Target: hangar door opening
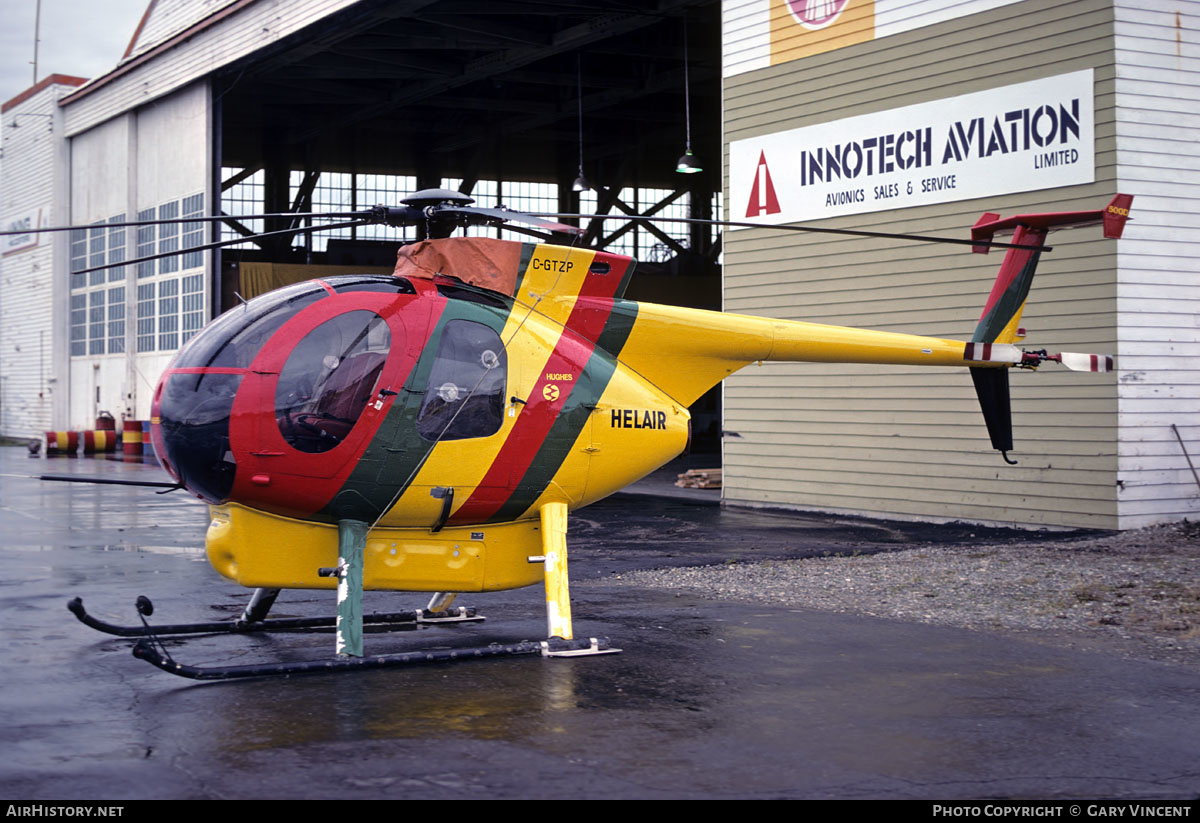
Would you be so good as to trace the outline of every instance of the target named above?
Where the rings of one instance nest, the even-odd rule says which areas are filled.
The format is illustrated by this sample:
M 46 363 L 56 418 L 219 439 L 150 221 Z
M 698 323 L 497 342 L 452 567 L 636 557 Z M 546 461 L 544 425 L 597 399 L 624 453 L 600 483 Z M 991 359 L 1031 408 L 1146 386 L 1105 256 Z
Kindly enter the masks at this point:
M 651 10 L 625 2 L 459 2 L 387 3 L 364 0 L 225 69 L 213 79 L 216 186 L 223 214 L 222 240 L 299 226 L 304 218 L 250 218 L 245 215 L 339 211 L 394 204 L 420 188 L 449 188 L 471 195 L 479 205 L 526 211 L 618 215 L 620 219 L 584 221 L 583 246 L 634 256 L 640 263 L 626 296 L 630 299 L 720 309 L 720 234 L 709 227 L 632 221 L 631 216 L 720 218 L 720 4 L 714 0 L 662 0 Z M 324 274 L 391 271 L 399 245 L 421 239 L 420 230 L 371 226 L 251 240 L 220 252 L 214 314 L 271 288 Z M 719 462 L 719 387 L 693 405 L 694 447 Z M 518 240 L 530 238 L 511 226 L 471 228 L 468 233 Z M 682 175 L 675 170 L 689 139 L 700 172 Z M 537 235 L 541 239 L 563 243 L 565 236 Z

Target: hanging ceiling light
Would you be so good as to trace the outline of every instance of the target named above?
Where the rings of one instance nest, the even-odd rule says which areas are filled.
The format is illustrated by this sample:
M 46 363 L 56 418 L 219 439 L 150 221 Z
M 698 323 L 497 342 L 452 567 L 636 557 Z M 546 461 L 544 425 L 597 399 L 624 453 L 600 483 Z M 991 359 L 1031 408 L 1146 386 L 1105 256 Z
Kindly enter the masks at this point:
M 688 56 L 687 18 L 684 14 L 684 59 L 685 81 L 685 110 L 686 136 L 685 153 L 677 160 L 676 173 L 689 174 L 701 172 L 703 167 L 699 160 L 693 155 L 690 139 L 690 86 Z
M 572 185 L 572 189 L 575 193 L 591 189 L 591 185 L 584 175 L 583 168 L 583 137 L 582 114 L 582 90 L 581 67 L 581 54 L 577 54 L 577 91 L 578 113 L 579 158 L 578 175 Z

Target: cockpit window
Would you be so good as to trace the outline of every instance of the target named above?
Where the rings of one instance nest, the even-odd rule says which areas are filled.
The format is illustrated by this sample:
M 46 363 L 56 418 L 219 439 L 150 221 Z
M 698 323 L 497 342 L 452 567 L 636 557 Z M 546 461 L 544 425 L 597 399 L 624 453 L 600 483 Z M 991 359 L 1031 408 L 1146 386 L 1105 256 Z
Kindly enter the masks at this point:
M 404 278 L 387 275 L 355 275 L 333 278 L 328 278 L 337 293 L 358 292 L 365 291 L 398 294 L 416 294 L 415 289 L 410 281 Z
M 498 431 L 502 425 L 505 400 L 507 361 L 502 341 L 493 329 L 482 324 L 466 320 L 451 320 L 445 326 L 417 419 L 418 433 L 427 440 L 452 440 L 488 436 Z
M 222 314 L 200 335 L 195 336 L 181 351 L 174 368 L 216 367 L 221 368 L 247 368 L 264 344 L 288 320 L 309 305 L 330 295 L 327 287 L 338 293 L 362 291 L 414 295 L 416 291 L 409 280 L 388 275 L 359 274 L 330 276 L 320 281 L 309 281 L 283 287 L 259 296 Z
M 286 321 L 307 306 L 328 295 L 324 287 L 315 280 L 284 287 L 255 298 L 222 314 L 203 333 L 196 336 L 183 348 L 174 364 L 174 368 L 216 367 L 231 368 L 247 368 L 264 344 Z
M 310 453 L 321 453 L 333 449 L 347 437 L 375 392 L 392 341 L 387 322 L 371 311 L 359 310 L 339 315 L 319 325 L 305 336 L 291 353 L 280 374 L 276 395 L 276 421 L 285 440 L 298 450 Z
M 446 298 L 476 303 L 506 310 L 511 308 L 511 300 L 507 301 L 497 294 L 462 284 L 454 283 L 438 282 L 436 287 L 439 295 Z
M 187 374 L 173 373 L 166 379 L 160 399 L 159 413 L 166 453 L 165 458 L 174 469 L 178 479 L 192 491 L 210 503 L 222 502 L 228 498 L 233 486 L 236 464 L 229 442 L 230 415 L 243 374 Z

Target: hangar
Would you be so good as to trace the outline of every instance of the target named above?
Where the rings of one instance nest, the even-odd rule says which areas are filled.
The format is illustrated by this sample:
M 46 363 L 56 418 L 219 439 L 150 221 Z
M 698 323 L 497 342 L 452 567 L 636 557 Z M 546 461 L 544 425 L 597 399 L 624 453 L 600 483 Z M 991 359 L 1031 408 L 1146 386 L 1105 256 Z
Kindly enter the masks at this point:
M 1128 0 L 662 0 L 634 3 L 621 0 L 300 0 L 153 0 L 117 67 L 92 81 L 53 75 L 4 105 L 3 217 L 6 225 L 87 224 L 69 237 L 15 237 L 4 249 L 0 321 L 0 430 L 13 436 L 86 425 L 101 409 L 143 419 L 159 372 L 203 322 L 268 287 L 333 271 L 387 269 L 402 237 L 374 228 L 188 252 L 211 239 L 202 224 L 116 229 L 122 220 L 228 214 L 218 233 L 230 239 L 290 223 L 249 214 L 355 209 L 434 185 L 459 188 L 483 203 L 526 210 L 708 216 L 962 236 L 981 213 L 1094 208 L 1119 188 L 1136 196 L 1134 230 L 1118 245 L 1081 230 L 1054 236 L 1023 321 L 1035 346 L 1116 353 L 1119 371 L 1109 375 L 1015 374 L 1013 384 L 1018 466 L 1005 466 L 991 451 L 967 377 L 876 367 L 769 364 L 738 373 L 692 413 L 714 448 L 722 426 L 726 502 L 920 518 L 1124 528 L 1192 516 L 1200 506 L 1189 458 L 1200 455 L 1200 364 L 1194 306 L 1200 172 L 1191 149 L 1197 115 L 1197 3 L 1181 0 L 1136 5 Z M 610 222 L 592 229 L 587 241 L 643 261 L 629 297 L 949 337 L 970 337 L 998 261 L 943 247 L 778 235 L 760 227 L 716 233 Z M 161 260 L 81 275 L 91 265 L 178 250 Z M 703 163 L 701 174 L 674 173 L 686 144 Z M 829 168 L 827 156 L 854 150 L 872 163 Z M 787 209 L 769 210 L 766 180 Z

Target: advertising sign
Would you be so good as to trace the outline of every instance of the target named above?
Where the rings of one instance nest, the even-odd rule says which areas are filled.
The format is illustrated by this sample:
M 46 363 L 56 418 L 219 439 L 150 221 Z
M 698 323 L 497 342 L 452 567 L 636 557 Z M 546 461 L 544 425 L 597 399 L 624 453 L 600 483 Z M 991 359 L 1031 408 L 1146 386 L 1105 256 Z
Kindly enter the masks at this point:
M 1088 70 L 732 142 L 730 146 L 730 219 L 777 224 L 940 203 L 1094 182 L 1093 75 Z
M 1019 0 L 722 0 L 723 48 L 722 75 L 729 77 L 852 45 L 905 32 L 1012 4 Z
M 873 39 L 875 35 L 874 24 L 875 0 L 775 0 L 771 7 L 770 22 L 771 65 L 777 64 Z
M 32 248 L 37 246 L 41 235 L 34 232 L 23 234 L 17 234 L 0 237 L 0 254 L 6 255 Z M 24 231 L 42 227 L 42 219 L 43 209 L 39 209 L 7 219 L 3 223 L 5 231 Z

